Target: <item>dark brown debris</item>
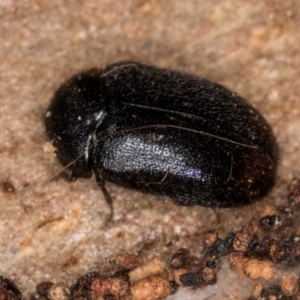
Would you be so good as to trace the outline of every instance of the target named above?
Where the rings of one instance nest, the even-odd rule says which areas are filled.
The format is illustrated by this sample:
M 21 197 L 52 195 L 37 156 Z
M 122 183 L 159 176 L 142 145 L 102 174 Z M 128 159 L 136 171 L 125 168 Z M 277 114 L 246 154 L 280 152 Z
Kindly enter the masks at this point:
M 188 250 L 183 248 L 182 248 L 178 250 L 177 251 L 171 258 L 170 263 L 170 268 L 174 269 L 178 269 L 183 268 L 189 264 L 190 262 L 190 254 Z
M 136 254 L 124 253 L 126 254 L 122 254 L 118 255 L 112 259 L 112 262 L 117 266 L 121 268 L 121 269 L 132 270 L 143 264 L 143 260 L 142 257 Z
M 211 256 L 224 256 L 228 255 L 234 250 L 233 245 L 234 239 L 236 234 L 231 232 L 227 234 L 224 240 L 217 238 L 215 242 L 211 245 L 206 248 L 205 253 L 206 255 Z
M 0 185 L 1 188 L 4 193 L 14 193 L 16 190 L 15 186 L 10 182 L 8 181 L 3 181 L 5 182 L 1 182 Z
M 288 201 L 291 206 L 298 206 L 300 203 L 300 179 L 298 178 L 291 183 L 291 189 L 290 187 L 291 192 L 288 194 L 287 199 Z
M 47 281 L 39 283 L 36 287 L 36 293 L 31 296 L 31 300 L 68 300 L 70 297 L 70 291 L 66 284 L 62 283 L 54 283 Z
M 284 276 L 283 277 L 280 284 L 281 288 L 281 289 L 285 295 L 289 296 L 293 296 L 294 295 L 298 292 L 299 288 L 299 284 L 298 279 L 294 276 L 289 274 Z
M 188 286 L 196 288 L 202 287 L 207 285 L 211 285 L 216 283 L 216 273 L 213 269 L 206 267 L 202 268 L 198 269 L 200 270 L 193 271 L 183 274 L 180 276 L 180 280 L 183 286 Z
M 300 266 L 300 211 L 295 204 L 300 196 L 300 180 L 288 196 L 290 206 L 282 207 L 267 206 L 259 213 L 260 217 L 245 224 L 236 232 L 230 232 L 222 239 L 215 230 L 208 232 L 203 241 L 199 241 L 199 245 L 204 245 L 205 250 L 195 255 L 190 250 L 183 248 L 177 250 L 170 258 L 169 264 L 157 257 L 145 263 L 140 255 L 127 253 L 116 256 L 110 261 L 119 270 L 109 277 L 97 272 L 90 272 L 78 279 L 76 283 L 70 288 L 63 283 L 41 282 L 36 287 L 36 292 L 31 296 L 30 300 L 124 300 L 165 299 L 168 295 L 176 293 L 181 287 L 188 287 L 196 289 L 216 283 L 218 272 L 222 265 L 222 260 L 227 260 L 235 271 L 241 276 L 246 276 L 255 280 L 253 286 L 253 295 L 247 300 L 273 300 L 277 299 L 290 300 L 300 300 L 299 278 L 292 274 L 286 274 L 279 283 L 271 286 L 264 284 L 271 279 L 276 269 L 283 265 L 294 266 Z M 21 300 L 22 295 L 15 285 L 5 277 L 0 277 L 0 300 Z
M 7 278 L 3 277 L 5 276 L 0 276 L 0 299 L 3 300 L 18 300 L 22 299 L 22 295 L 18 288 L 17 287 L 12 281 Z
M 284 294 L 279 285 L 275 285 L 271 286 L 268 286 L 262 289 L 256 296 L 252 296 L 247 299 L 249 300 L 293 300 L 295 299 L 285 295 Z
M 169 282 L 164 276 L 158 275 L 153 275 L 155 276 L 150 276 L 139 280 L 132 285 L 131 290 L 132 298 L 133 300 L 156 299 L 163 299 L 170 295 L 172 290 Z
M 119 273 L 111 277 L 105 277 L 96 272 L 91 272 L 80 278 L 78 280 L 75 285 L 71 287 L 71 299 L 85 299 L 89 300 L 96 299 L 101 299 L 101 297 L 106 300 L 110 300 L 114 299 L 118 300 L 130 294 L 130 289 L 129 278 L 126 273 Z
M 241 228 L 237 234 L 235 236 L 233 243 L 233 247 L 236 251 L 245 252 L 247 251 L 254 238 L 254 237 L 258 230 L 256 222 L 252 221 L 241 227 Z

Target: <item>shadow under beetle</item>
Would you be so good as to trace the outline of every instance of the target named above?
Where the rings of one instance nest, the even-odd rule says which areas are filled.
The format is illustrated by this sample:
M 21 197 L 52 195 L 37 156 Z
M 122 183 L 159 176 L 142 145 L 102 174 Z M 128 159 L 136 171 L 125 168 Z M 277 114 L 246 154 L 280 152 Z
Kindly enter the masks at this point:
M 93 173 L 107 200 L 111 204 L 109 195 L 104 186 L 106 181 L 144 192 L 169 197 L 182 206 L 200 205 L 210 207 L 234 207 L 248 204 L 266 195 L 274 185 L 278 158 L 278 150 L 275 138 L 268 124 L 261 114 L 237 94 L 220 85 L 199 77 L 131 61 L 124 61 L 110 65 L 103 69 L 93 69 L 79 73 L 64 83 L 55 93 L 45 114 L 45 130 L 55 149 L 60 163 L 68 168 L 74 178 L 80 177 L 89 178 Z

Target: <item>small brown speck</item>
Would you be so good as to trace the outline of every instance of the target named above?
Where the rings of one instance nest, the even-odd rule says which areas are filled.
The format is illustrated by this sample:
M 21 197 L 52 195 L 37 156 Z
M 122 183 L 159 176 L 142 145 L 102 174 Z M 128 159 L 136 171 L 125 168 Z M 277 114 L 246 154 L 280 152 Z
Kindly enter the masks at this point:
M 153 259 L 147 263 L 131 271 L 129 274 L 130 281 L 133 283 L 143 278 L 155 275 L 163 274 L 166 270 L 166 266 L 164 262 L 158 258 Z
M 152 276 L 145 278 L 142 279 L 136 282 L 131 286 L 131 290 L 132 298 L 133 300 L 158 299 L 163 299 L 167 297 L 171 292 L 171 288 L 169 283 L 164 277 L 157 275 L 156 276 Z
M 271 261 L 267 260 L 249 259 L 245 264 L 243 270 L 244 268 L 244 274 L 249 277 L 253 279 L 264 278 L 262 279 L 268 280 L 272 278 L 274 271 L 274 265 Z
M 284 275 L 281 281 L 281 288 L 284 294 L 288 295 L 286 296 L 291 296 L 296 294 L 298 292 L 299 286 L 298 281 L 296 277 L 292 275 Z
M 181 275 L 186 274 L 187 274 L 189 270 L 184 268 L 185 269 L 177 269 L 173 271 L 173 276 L 174 280 L 176 283 L 177 284 L 181 286 L 183 286 L 183 284 L 180 279 Z
M 10 280 L 2 276 L 0 276 L 0 299 L 3 300 L 20 300 L 22 299 L 22 295 L 21 293 L 15 284 Z
M 295 187 L 291 193 L 287 196 L 288 201 L 290 205 L 299 205 L 300 203 L 300 186 L 296 186 L 298 187 Z
M 42 147 L 44 151 L 45 152 L 49 153 L 53 155 L 54 155 L 54 154 L 56 150 L 56 148 L 50 143 L 52 142 L 48 142 L 44 144 L 43 143 Z
M 214 232 L 210 232 L 206 234 L 206 237 L 204 243 L 205 246 L 208 247 L 214 244 L 218 238 L 218 234 Z
M 5 193 L 12 193 L 16 191 L 15 187 L 14 186 L 11 182 L 7 181 L 3 182 L 1 184 L 2 191 Z
M 183 285 L 185 286 L 189 286 L 197 288 L 216 283 L 216 274 L 214 270 L 210 268 L 206 267 L 205 267 L 195 271 L 189 272 L 180 276 L 180 280 Z
M 255 281 L 253 285 L 254 290 L 253 294 L 255 298 L 258 298 L 260 295 L 263 289 L 262 284 L 260 282 L 256 281 Z
M 57 283 L 52 285 L 48 292 L 48 299 L 53 300 L 68 300 L 70 295 L 70 291 L 68 287 L 63 283 Z
M 48 295 L 50 288 L 55 284 L 49 281 L 44 281 L 46 282 L 41 282 L 36 286 L 36 290 L 39 297 L 43 298 L 47 298 L 48 296 Z
M 247 251 L 248 247 L 257 231 L 257 226 L 255 222 L 250 222 L 246 224 L 245 224 L 236 235 L 234 239 L 233 245 L 234 249 L 238 251 L 245 252 Z
M 266 217 L 266 216 L 277 215 L 278 213 L 278 211 L 276 207 L 272 206 L 267 206 L 265 207 L 260 211 L 259 216 L 260 219 Z
M 244 271 L 244 267 L 246 263 L 249 259 L 250 258 L 245 257 L 244 254 L 240 253 L 234 253 L 229 256 L 229 260 L 231 265 L 235 270 L 239 276 L 245 276 Z
M 112 259 L 112 262 L 119 267 L 123 269 L 130 270 L 131 270 L 138 267 L 139 266 L 143 263 L 142 257 L 136 254 L 132 254 L 126 253 L 124 254 L 122 254 L 118 255 Z
M 67 259 L 61 266 L 62 269 L 67 269 L 71 267 L 75 266 L 79 263 L 79 259 L 78 257 L 74 255 L 70 255 Z
M 181 248 L 171 257 L 170 264 L 170 268 L 175 269 L 179 269 L 185 267 L 188 263 L 190 256 L 189 252 L 187 249 Z

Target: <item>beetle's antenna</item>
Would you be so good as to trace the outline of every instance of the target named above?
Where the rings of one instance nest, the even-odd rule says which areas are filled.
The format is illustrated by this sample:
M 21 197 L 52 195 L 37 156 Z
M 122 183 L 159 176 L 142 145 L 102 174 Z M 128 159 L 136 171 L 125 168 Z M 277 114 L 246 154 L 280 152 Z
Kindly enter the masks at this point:
M 112 136 L 116 134 L 118 134 L 126 132 L 130 132 L 136 130 L 140 130 L 154 128 L 172 128 L 195 133 L 202 135 L 207 136 L 224 141 L 230 143 L 253 149 L 257 149 L 257 146 L 253 145 L 250 145 L 242 143 L 215 135 L 202 131 L 180 126 L 164 124 L 157 124 L 155 125 L 148 125 L 117 131 L 104 136 L 97 140 L 97 142 Z
M 114 133 L 111 133 L 102 137 L 98 139 L 95 138 L 90 144 L 89 147 L 90 148 L 95 145 L 95 143 L 105 139 L 114 135 L 132 131 L 137 130 L 155 128 L 173 128 L 177 129 L 196 133 L 214 138 L 230 143 L 253 149 L 257 149 L 257 147 L 252 145 L 249 145 L 241 143 L 228 139 L 224 138 L 201 131 L 196 130 L 184 127 L 172 125 L 166 125 L 159 124 L 155 125 L 149 125 L 143 126 L 127 129 L 121 130 Z M 84 155 L 85 155 L 85 151 L 69 163 L 60 170 L 49 179 L 44 182 L 47 182 L 52 181 L 64 171 L 68 169 L 71 166 Z M 106 193 L 108 193 L 107 190 Z M 110 203 L 109 200 L 108 203 Z
M 104 73 L 105 74 L 100 75 L 100 77 L 103 77 L 107 75 L 120 69 L 127 68 L 125 67 L 132 66 L 136 66 L 136 63 L 130 63 L 123 65 L 115 68 L 111 70 Z

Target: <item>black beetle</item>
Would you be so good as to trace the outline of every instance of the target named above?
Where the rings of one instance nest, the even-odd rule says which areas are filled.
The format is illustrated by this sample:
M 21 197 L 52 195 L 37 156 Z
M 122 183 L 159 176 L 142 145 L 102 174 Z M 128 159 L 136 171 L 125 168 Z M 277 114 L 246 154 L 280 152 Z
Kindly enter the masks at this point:
M 278 158 L 278 147 L 274 136 L 269 126 L 260 113 L 235 93 L 218 84 L 209 81 L 203 78 L 136 62 L 124 61 L 107 66 L 103 69 L 93 69 L 77 74 L 61 85 L 54 95 L 45 114 L 45 124 L 46 132 L 56 150 L 59 161 L 68 168 L 74 178 L 80 177 L 87 178 L 91 177 L 93 172 L 108 201 L 109 196 L 104 187 L 106 181 L 144 192 L 169 197 L 182 206 L 200 205 L 210 207 L 234 207 L 251 203 L 267 194 L 274 185 Z

